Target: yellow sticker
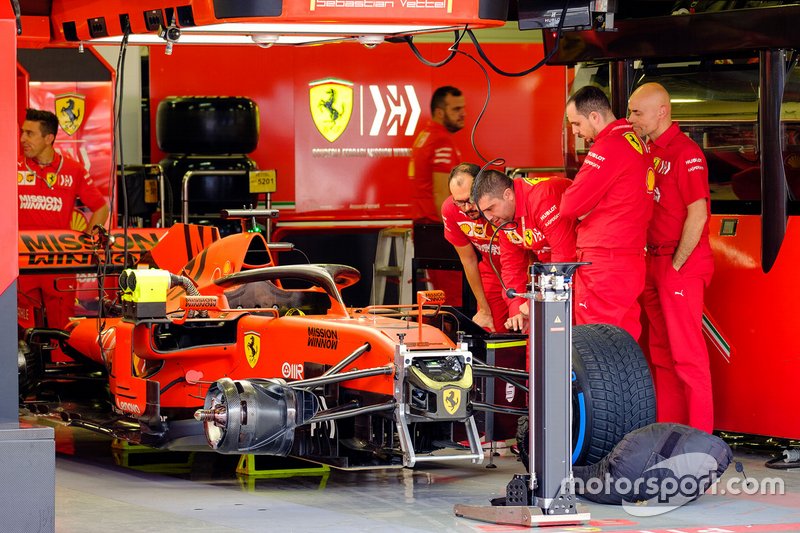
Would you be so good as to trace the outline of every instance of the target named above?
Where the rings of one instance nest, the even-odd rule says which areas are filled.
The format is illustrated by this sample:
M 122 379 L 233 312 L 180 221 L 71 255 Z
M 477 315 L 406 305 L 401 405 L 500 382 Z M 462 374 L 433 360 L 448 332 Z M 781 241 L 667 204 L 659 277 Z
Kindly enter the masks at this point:
M 158 183 L 156 179 L 144 179 L 144 202 L 150 204 L 154 204 L 158 203 Z
M 249 189 L 251 193 L 271 193 L 277 191 L 277 185 L 276 170 L 262 170 L 250 171 L 249 176 Z

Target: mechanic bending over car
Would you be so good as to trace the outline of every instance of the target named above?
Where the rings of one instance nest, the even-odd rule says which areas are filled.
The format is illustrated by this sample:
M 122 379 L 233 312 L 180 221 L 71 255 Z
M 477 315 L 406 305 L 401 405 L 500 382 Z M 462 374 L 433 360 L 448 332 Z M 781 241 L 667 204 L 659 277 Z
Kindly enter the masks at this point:
M 539 262 L 570 262 L 576 259 L 576 221 L 564 218 L 559 211 L 559 202 L 572 181 L 561 177 L 546 177 L 513 179 L 496 170 L 486 170 L 474 181 L 473 194 L 480 212 L 502 233 L 499 237 L 503 285 L 520 293 L 525 292 L 532 252 Z M 522 331 L 527 329 L 529 311 L 527 301 L 521 298 L 509 298 L 503 291 L 503 296 L 507 299 L 509 317 L 505 325 L 509 330 Z
M 642 300 L 649 324 L 649 351 L 656 389 L 658 422 L 675 422 L 685 424 L 710 433 L 713 429 L 713 407 L 709 357 L 702 331 L 703 296 L 713 274 L 713 257 L 709 242 L 710 199 L 707 164 L 701 148 L 687 136 L 682 134 L 677 123 L 672 121 L 669 93 L 659 83 L 647 83 L 635 90 L 629 98 L 629 119 L 635 131 L 646 139 L 654 158 L 655 180 L 655 208 L 647 233 L 647 271 L 645 288 Z
M 455 249 L 458 255 L 468 282 L 477 303 L 477 312 L 472 320 L 478 325 L 491 332 L 507 332 L 505 324 L 508 317 L 508 306 L 504 297 L 500 281 L 494 272 L 490 261 L 494 262 L 496 268 L 500 269 L 500 248 L 497 242 L 490 249 L 490 245 L 495 229 L 478 211 L 470 197 L 474 178 L 479 174 L 480 166 L 469 163 L 461 163 L 453 168 L 449 177 L 449 188 L 451 195 L 442 203 L 441 210 L 445 238 Z
M 87 226 L 91 229 L 106 222 L 109 212 L 108 202 L 95 185 L 86 169 L 79 163 L 56 151 L 53 145 L 60 125 L 54 113 L 42 110 L 28 109 L 20 131 L 20 144 L 22 155 L 18 161 L 18 226 L 20 230 L 70 230 L 76 198 L 93 211 Z M 65 279 L 64 275 L 38 275 L 20 276 L 18 289 L 20 303 L 40 290 L 47 315 L 47 326 L 57 328 L 65 327 L 74 305 L 74 292 L 57 291 L 54 286 L 55 277 Z
M 578 268 L 574 283 L 574 324 L 606 323 L 622 327 L 638 341 L 641 331 L 639 297 L 644 289 L 645 277 L 645 250 L 647 226 L 653 211 L 653 180 L 652 159 L 644 143 L 625 119 L 616 120 L 606 95 L 597 87 L 585 86 L 567 100 L 566 115 L 573 134 L 593 144 L 574 180 L 563 196 L 560 206 L 561 216 L 577 221 L 577 260 L 592 263 Z

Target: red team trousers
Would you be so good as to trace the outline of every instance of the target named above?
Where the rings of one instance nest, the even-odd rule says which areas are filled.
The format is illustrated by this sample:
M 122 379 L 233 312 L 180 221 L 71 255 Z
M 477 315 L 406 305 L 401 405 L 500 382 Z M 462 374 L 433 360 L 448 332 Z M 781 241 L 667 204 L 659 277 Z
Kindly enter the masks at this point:
M 591 248 L 578 249 L 577 256 L 579 262 L 591 262 L 591 264 L 579 267 L 574 280 L 574 292 L 575 298 L 573 306 L 576 325 L 602 323 L 618 326 L 624 329 L 637 341 L 641 333 L 639 297 L 644 287 L 645 275 L 644 251 L 621 249 Z
M 698 326 L 702 319 L 704 290 L 713 272 L 713 261 L 710 249 L 699 246 L 678 272 L 672 267 L 672 252 L 659 255 L 648 253 L 647 277 L 642 302 L 648 316 L 650 360 L 653 367 L 655 385 L 658 396 L 657 409 L 657 421 L 682 423 L 709 432 L 713 432 L 713 404 L 708 352 L 702 331 Z

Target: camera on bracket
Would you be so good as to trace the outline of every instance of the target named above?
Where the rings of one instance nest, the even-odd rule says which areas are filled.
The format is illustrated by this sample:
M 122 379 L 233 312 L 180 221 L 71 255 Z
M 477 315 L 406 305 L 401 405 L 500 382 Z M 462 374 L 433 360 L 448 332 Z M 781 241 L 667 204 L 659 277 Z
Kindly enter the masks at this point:
M 181 30 L 175 23 L 173 18 L 167 27 L 161 26 L 159 28 L 158 36 L 166 42 L 165 55 L 172 55 L 173 44 L 178 41 L 181 35 Z
M 163 39 L 168 43 L 173 43 L 178 41 L 181 35 L 181 31 L 179 27 L 172 21 L 167 27 L 161 26 L 159 30 L 158 36 Z

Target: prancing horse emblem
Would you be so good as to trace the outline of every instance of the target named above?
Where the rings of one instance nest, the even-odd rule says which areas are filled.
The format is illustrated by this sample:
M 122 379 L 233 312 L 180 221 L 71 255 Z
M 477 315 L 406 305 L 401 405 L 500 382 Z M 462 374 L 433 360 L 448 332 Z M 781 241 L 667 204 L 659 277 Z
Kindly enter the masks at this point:
M 334 142 L 345 130 L 351 117 L 353 105 L 353 83 L 341 80 L 331 79 L 324 79 L 309 83 L 310 112 L 317 130 L 330 142 Z
M 251 368 L 255 368 L 260 356 L 260 333 L 252 332 L 246 332 L 244 336 L 244 348 L 247 361 Z
M 85 114 L 85 96 L 75 93 L 70 93 L 56 96 L 55 103 L 55 111 L 60 125 L 64 132 L 71 136 L 80 128 L 83 122 Z

